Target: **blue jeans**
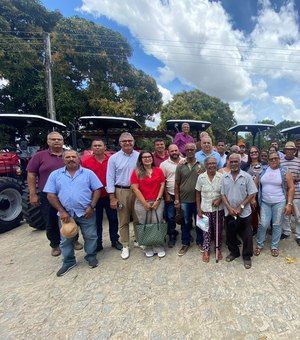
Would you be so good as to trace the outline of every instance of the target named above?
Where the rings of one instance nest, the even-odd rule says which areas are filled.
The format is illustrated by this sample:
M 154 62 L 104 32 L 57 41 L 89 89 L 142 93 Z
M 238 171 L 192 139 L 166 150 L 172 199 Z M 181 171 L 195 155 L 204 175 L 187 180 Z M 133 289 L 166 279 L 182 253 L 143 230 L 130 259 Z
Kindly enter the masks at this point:
M 84 260 L 89 261 L 96 259 L 97 234 L 96 221 L 95 212 L 91 217 L 87 219 L 83 217 L 77 217 L 75 214 L 73 218 L 80 228 L 84 241 L 84 248 L 86 255 Z M 74 244 L 77 239 L 77 236 L 70 238 L 66 238 L 63 236 L 61 236 L 61 241 L 60 246 L 63 258 L 63 264 L 75 264 L 76 262 L 74 251 Z
M 119 239 L 118 230 L 118 223 L 117 210 L 110 207 L 110 202 L 109 197 L 103 197 L 98 200 L 96 207 L 96 213 L 97 235 L 97 246 L 102 246 L 103 220 L 103 212 L 104 208 L 105 210 L 109 224 L 109 232 L 111 243 L 114 244 Z
M 192 216 L 194 219 L 194 223 L 196 220 L 196 213 L 197 215 L 196 203 L 181 203 L 181 209 L 183 210 L 184 218 L 184 223 L 181 227 L 181 237 L 182 245 L 190 245 L 191 240 L 191 236 L 192 220 Z M 201 228 L 196 227 L 196 241 L 197 245 L 202 245 L 203 243 L 203 235 L 202 230 L 199 229 Z
M 168 226 L 168 235 L 170 236 L 174 235 L 175 236 L 177 235 L 176 228 L 175 215 L 176 217 L 176 210 L 174 205 L 174 201 L 170 202 L 165 204 L 166 219 Z
M 257 247 L 263 248 L 266 237 L 266 232 L 272 219 L 272 228 L 273 226 L 272 232 L 271 249 L 278 249 L 278 247 L 282 230 L 281 224 L 286 203 L 285 201 L 277 203 L 270 204 L 262 202 L 260 210 L 260 223 L 257 234 Z

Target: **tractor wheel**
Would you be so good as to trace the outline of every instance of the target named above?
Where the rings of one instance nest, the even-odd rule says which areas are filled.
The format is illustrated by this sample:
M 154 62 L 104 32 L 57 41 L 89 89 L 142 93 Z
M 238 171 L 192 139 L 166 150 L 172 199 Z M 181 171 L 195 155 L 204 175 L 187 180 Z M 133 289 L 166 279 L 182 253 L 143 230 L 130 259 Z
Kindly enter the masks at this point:
M 43 230 L 46 228 L 46 224 L 41 211 L 41 207 L 39 206 L 33 206 L 30 204 L 28 187 L 26 187 L 23 192 L 22 201 L 23 212 L 23 216 L 25 220 L 31 227 L 39 230 Z
M 22 184 L 16 179 L 9 177 L 0 177 L 0 233 L 3 233 L 14 228 L 18 227 L 23 218 L 22 215 Z

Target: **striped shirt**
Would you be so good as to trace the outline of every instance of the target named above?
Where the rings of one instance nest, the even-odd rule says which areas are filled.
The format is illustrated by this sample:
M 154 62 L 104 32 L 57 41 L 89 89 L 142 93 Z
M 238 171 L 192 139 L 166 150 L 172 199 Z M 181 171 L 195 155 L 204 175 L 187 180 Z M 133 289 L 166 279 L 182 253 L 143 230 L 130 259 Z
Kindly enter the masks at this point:
M 300 159 L 296 157 L 292 158 L 294 159 L 287 160 L 289 159 L 284 158 L 281 160 L 281 164 L 287 167 L 290 171 L 291 172 L 294 179 L 295 190 L 295 194 L 294 199 L 300 199 L 300 184 L 299 180 L 300 174 Z

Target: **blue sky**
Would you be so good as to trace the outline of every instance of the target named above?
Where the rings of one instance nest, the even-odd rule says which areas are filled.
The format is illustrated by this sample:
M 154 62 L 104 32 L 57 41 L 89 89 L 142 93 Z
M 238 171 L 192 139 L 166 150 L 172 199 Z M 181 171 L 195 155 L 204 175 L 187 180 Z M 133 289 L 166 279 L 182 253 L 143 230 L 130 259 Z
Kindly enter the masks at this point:
M 210 95 L 215 96 L 228 103 L 234 112 L 238 123 L 252 123 L 271 118 L 277 123 L 285 119 L 289 120 L 300 121 L 300 48 L 299 15 L 300 1 L 278 0 L 223 0 L 219 1 L 199 0 L 59 0 L 42 0 L 43 5 L 50 10 L 58 9 L 64 16 L 79 16 L 120 32 L 126 37 L 133 48 L 134 52 L 130 62 L 155 78 L 166 103 L 177 92 L 197 88 Z

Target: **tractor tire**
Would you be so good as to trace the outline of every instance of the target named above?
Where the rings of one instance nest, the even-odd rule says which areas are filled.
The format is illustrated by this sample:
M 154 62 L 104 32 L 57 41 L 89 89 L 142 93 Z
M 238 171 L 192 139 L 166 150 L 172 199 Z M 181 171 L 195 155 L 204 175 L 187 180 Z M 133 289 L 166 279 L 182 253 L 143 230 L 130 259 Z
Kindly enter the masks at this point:
M 30 227 L 40 230 L 45 230 L 46 228 L 46 223 L 43 217 L 40 206 L 33 206 L 30 204 L 29 193 L 28 187 L 26 187 L 23 192 L 22 201 L 23 213 L 23 217 Z
M 0 233 L 3 233 L 19 226 L 23 218 L 22 215 L 22 190 L 23 192 L 22 184 L 16 179 L 9 177 L 0 177 Z

